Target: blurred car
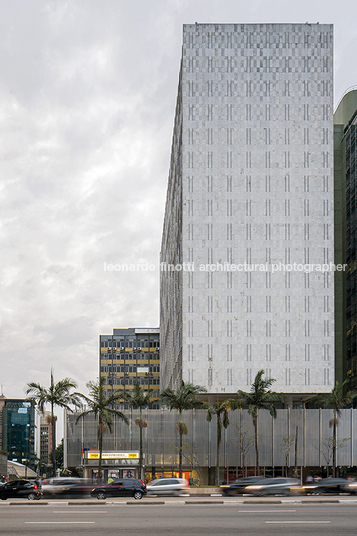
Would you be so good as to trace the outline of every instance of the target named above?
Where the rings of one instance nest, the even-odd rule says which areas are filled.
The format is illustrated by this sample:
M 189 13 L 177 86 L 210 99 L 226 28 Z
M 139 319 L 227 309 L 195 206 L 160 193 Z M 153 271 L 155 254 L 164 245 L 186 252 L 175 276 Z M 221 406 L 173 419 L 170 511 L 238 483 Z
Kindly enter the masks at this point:
M 40 481 L 32 480 L 19 479 L 6 482 L 0 485 L 0 499 L 5 500 L 9 498 L 26 498 L 29 500 L 39 500 L 42 495 L 42 491 Z
M 252 485 L 247 486 L 245 489 L 245 493 L 257 496 L 269 495 L 273 495 L 277 494 L 282 495 L 289 495 L 292 493 L 298 493 L 301 489 L 300 482 L 298 479 L 282 477 L 278 477 L 276 478 L 267 478 L 262 481 Z
M 131 478 L 127 479 L 117 479 L 105 485 L 98 486 L 92 487 L 91 494 L 92 497 L 95 497 L 100 500 L 104 500 L 108 497 L 118 497 L 131 496 L 135 499 L 141 499 L 143 495 L 147 493 L 146 487 L 143 481 L 138 479 Z
M 263 477 L 257 476 L 248 476 L 235 480 L 232 484 L 228 485 L 221 485 L 220 488 L 221 492 L 226 495 L 231 496 L 242 494 L 244 494 L 247 486 L 255 484 L 260 481 L 267 480 Z
M 347 479 L 347 481 L 345 485 L 343 487 L 343 491 L 344 491 L 351 494 L 357 494 L 357 481 L 352 481 L 349 479 Z
M 172 495 L 177 496 L 181 494 L 184 489 L 189 485 L 187 480 L 182 478 L 173 478 L 162 478 L 155 480 L 151 481 L 147 486 L 147 491 L 149 495 Z
M 81 497 L 85 495 L 90 495 L 94 485 L 90 479 L 70 477 L 59 477 L 57 478 L 52 478 L 44 480 L 42 484 L 43 496 L 46 498 L 70 498 Z
M 341 492 L 347 492 L 347 485 L 351 483 L 347 479 L 341 478 L 326 478 L 316 482 L 310 482 L 303 486 L 304 491 L 308 496 L 308 494 L 315 495 L 330 493 L 337 494 Z

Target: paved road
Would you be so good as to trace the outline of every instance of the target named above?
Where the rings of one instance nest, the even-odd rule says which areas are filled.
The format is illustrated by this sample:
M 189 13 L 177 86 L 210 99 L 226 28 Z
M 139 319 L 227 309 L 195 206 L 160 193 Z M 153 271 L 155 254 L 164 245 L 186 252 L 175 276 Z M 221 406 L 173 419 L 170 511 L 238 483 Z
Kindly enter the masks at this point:
M 229 500 L 223 504 L 186 503 L 181 499 L 167 501 L 166 505 L 161 502 L 131 502 L 127 505 L 116 502 L 105 504 L 97 502 L 90 506 L 83 504 L 67 504 L 61 501 L 56 504 L 34 503 L 20 505 L 0 503 L 0 535 L 39 536 L 85 535 L 108 536 L 120 535 L 133 536 L 229 536 L 238 535 L 247 536 L 312 536 L 355 536 L 357 523 L 357 503 L 293 503 L 285 502 L 281 504 L 266 502 L 251 504 L 244 504 Z

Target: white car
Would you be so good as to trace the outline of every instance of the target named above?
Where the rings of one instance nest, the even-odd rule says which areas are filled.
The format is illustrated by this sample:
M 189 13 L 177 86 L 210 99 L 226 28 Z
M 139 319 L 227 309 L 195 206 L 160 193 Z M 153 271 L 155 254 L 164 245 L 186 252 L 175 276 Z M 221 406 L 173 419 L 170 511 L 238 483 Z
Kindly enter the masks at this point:
M 185 487 L 188 487 L 188 480 L 181 478 L 162 478 L 154 480 L 147 484 L 147 495 L 173 495 L 177 496 L 180 495 Z

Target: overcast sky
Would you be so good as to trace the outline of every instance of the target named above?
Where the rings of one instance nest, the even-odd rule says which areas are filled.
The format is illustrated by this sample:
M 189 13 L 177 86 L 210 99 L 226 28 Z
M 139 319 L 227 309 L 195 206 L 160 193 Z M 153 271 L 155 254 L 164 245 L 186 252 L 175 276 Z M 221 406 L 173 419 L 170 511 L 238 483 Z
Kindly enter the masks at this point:
M 114 327 L 155 327 L 159 325 L 159 271 L 122 273 L 105 271 L 104 264 L 146 263 L 158 265 L 181 49 L 183 23 L 206 22 L 306 22 L 335 23 L 335 99 L 336 103 L 347 88 L 357 84 L 357 5 L 355 0 L 329 1 L 235 0 L 0 0 L 0 253 L 0 384 L 6 397 L 24 397 L 26 382 L 37 381 L 48 387 L 51 366 L 55 373 L 55 381 L 67 376 L 76 380 L 81 390 L 86 392 L 85 383 L 98 377 L 98 335 L 111 333 Z

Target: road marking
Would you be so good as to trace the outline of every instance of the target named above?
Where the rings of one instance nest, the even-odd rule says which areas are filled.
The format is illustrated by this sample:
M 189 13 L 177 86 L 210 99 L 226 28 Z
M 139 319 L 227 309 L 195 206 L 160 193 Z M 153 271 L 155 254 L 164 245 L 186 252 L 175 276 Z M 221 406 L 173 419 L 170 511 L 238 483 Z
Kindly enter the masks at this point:
M 107 513 L 107 511 L 103 511 L 99 510 L 98 511 L 92 510 L 72 510 L 69 508 L 68 510 L 64 511 L 60 511 L 54 510 L 53 513 L 59 513 L 63 514 L 74 513 L 78 514 L 79 513 L 94 513 L 92 514 L 99 513 Z
M 95 522 L 81 521 L 60 521 L 56 522 L 50 521 L 45 521 L 41 522 L 41 521 L 39 522 L 23 522 L 26 524 L 95 524 Z
M 265 523 L 270 524 L 329 524 L 332 522 L 330 521 L 265 521 Z
M 281 513 L 292 512 L 296 512 L 296 510 L 289 510 L 285 509 L 280 511 L 275 509 L 273 510 L 240 510 L 237 512 L 242 513 Z

